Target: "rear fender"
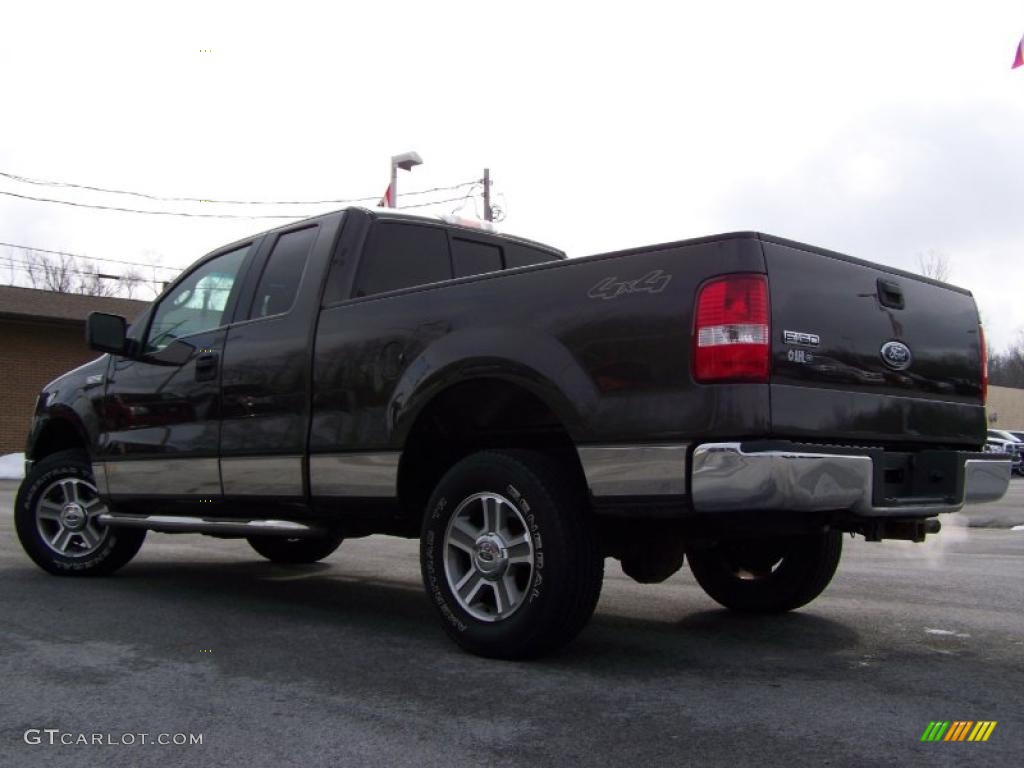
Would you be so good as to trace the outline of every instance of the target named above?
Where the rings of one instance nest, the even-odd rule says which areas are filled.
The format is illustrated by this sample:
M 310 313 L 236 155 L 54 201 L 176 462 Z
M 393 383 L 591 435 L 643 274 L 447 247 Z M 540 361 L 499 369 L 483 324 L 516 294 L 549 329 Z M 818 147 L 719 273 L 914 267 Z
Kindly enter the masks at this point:
M 468 329 L 444 336 L 428 347 L 406 367 L 388 405 L 388 427 L 395 444 L 403 445 L 421 410 L 439 393 L 458 383 L 481 378 L 499 379 L 522 387 L 544 402 L 558 418 L 575 442 L 585 439 L 586 425 L 596 412 L 599 396 L 596 386 L 566 347 L 551 336 L 490 329 Z M 483 357 L 476 353 L 484 348 L 491 353 Z

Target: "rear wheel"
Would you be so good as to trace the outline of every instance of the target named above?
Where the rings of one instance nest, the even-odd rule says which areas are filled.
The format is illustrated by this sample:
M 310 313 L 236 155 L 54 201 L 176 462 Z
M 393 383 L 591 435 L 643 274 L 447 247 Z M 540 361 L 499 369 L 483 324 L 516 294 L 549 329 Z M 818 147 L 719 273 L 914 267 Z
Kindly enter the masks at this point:
M 553 459 L 533 451 L 507 451 L 478 452 L 459 462 L 441 479 L 428 505 L 421 538 L 421 564 L 425 586 L 447 632 L 463 649 L 482 656 L 511 659 L 533 657 L 553 650 L 572 640 L 588 622 L 598 599 L 603 576 L 603 562 L 583 493 L 575 477 Z
M 842 535 L 840 531 L 830 530 L 825 532 L 795 536 L 745 540 L 726 540 L 687 549 L 687 559 L 695 578 L 707 594 L 723 606 L 738 611 L 756 613 L 772 613 L 789 611 L 809 603 L 825 589 L 836 571 L 842 551 Z
M 332 536 L 325 538 L 290 538 L 270 536 L 256 536 L 247 538 L 248 542 L 256 552 L 273 562 L 295 564 L 316 562 L 325 558 L 337 550 L 344 538 L 340 536 Z
M 99 496 L 88 457 L 77 451 L 64 451 L 45 458 L 34 465 L 20 487 L 15 504 L 15 525 L 20 542 L 31 559 L 44 570 L 57 575 L 105 575 L 113 572 L 131 560 L 138 551 L 145 537 L 145 530 L 106 527 L 98 522 L 98 516 L 108 509 Z

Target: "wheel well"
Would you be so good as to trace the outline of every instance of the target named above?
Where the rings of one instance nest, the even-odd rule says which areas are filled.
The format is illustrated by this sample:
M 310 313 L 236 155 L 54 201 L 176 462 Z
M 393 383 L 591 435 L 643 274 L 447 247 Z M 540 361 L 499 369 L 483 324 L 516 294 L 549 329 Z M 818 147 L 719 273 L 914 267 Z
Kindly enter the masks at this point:
M 45 425 L 32 446 L 30 458 L 34 461 L 38 461 L 48 456 L 63 450 L 78 449 L 85 451 L 86 446 L 79 433 L 70 422 L 62 418 L 52 418 Z
M 491 448 L 515 448 L 535 450 L 557 457 L 569 471 L 576 472 L 582 483 L 583 474 L 574 442 L 558 417 L 540 398 L 521 386 L 498 379 L 478 379 L 455 385 L 436 395 L 418 416 L 406 441 L 399 467 L 398 492 L 404 515 L 417 525 L 431 493 L 446 471 L 458 461 L 474 452 Z

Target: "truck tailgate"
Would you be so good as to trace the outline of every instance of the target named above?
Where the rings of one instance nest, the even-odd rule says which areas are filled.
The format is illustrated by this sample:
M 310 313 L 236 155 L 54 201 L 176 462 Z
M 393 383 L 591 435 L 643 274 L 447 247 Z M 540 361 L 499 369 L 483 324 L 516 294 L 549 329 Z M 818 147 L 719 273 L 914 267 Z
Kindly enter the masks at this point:
M 769 239 L 762 239 L 770 288 L 772 334 L 771 416 L 773 434 L 782 437 L 828 437 L 829 441 L 842 440 L 978 446 L 985 441 L 986 421 L 982 394 L 979 319 L 975 302 L 967 291 L 807 246 Z

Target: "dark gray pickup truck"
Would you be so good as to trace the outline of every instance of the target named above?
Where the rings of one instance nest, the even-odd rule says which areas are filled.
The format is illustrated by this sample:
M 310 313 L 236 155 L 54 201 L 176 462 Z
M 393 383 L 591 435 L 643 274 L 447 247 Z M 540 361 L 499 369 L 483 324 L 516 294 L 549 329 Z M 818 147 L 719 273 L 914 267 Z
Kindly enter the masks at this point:
M 343 539 L 380 533 L 419 538 L 424 586 L 450 636 L 474 654 L 513 658 L 539 655 L 571 640 L 587 623 L 600 594 L 605 556 L 619 558 L 626 573 L 641 582 L 662 582 L 688 561 L 700 586 L 728 609 L 757 612 L 787 611 L 808 603 L 826 587 L 838 565 L 843 532 L 918 541 L 939 529 L 937 515 L 1004 495 L 1010 462 L 981 450 L 986 438 L 984 340 L 975 303 L 966 290 L 813 247 L 755 233 L 733 233 L 569 260 L 561 252 L 533 242 L 392 212 L 346 209 L 236 242 L 196 261 L 134 323 L 108 314 L 90 316 L 87 340 L 104 355 L 49 384 L 39 397 L 27 449 L 28 469 L 15 506 L 17 531 L 28 555 L 51 574 L 109 574 L 135 556 L 147 530 L 246 538 L 258 553 L 274 561 L 304 564 L 329 556 Z

